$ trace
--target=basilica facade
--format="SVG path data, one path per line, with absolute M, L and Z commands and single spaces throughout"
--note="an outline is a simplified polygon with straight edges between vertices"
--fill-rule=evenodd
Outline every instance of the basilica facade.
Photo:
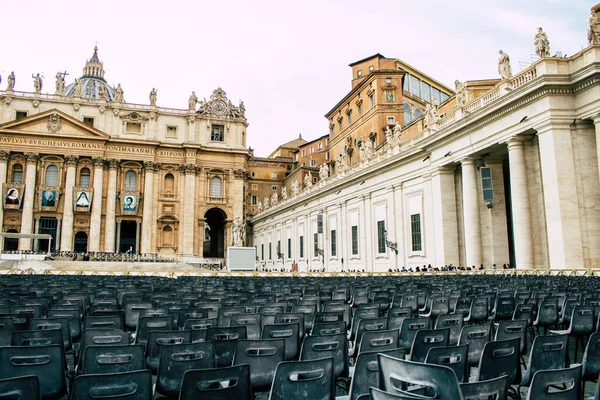
M 234 106 L 220 87 L 200 102 L 193 91 L 186 109 L 157 107 L 157 90 L 150 91 L 149 104 L 126 103 L 123 87 L 107 85 L 104 68 L 95 48 L 80 77 L 70 84 L 65 81 L 65 75 L 58 73 L 52 93 L 47 94 L 41 77 L 35 75 L 32 90 L 25 90 L 26 83 L 13 73 L 6 79 L 7 87 L 0 94 L 0 180 L 3 192 L 3 205 L 0 209 L 2 232 L 26 234 L 19 238 L 6 238 L 2 250 L 38 251 L 119 252 L 162 254 L 190 261 L 211 258 L 223 258 L 231 241 L 233 220 L 245 217 L 245 180 L 249 153 L 246 147 L 247 121 L 243 101 Z M 50 234 L 53 240 L 38 240 L 26 236 L 35 233 Z

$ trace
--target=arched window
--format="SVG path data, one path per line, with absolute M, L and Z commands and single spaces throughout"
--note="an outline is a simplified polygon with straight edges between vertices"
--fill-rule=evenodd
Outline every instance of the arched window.
M 163 229 L 163 246 L 165 247 L 169 247 L 173 246 L 173 229 L 169 226 L 165 226 Z
M 89 168 L 82 168 L 80 171 L 80 175 L 79 186 L 82 187 L 90 187 L 90 172 Z
M 135 192 L 137 189 L 137 175 L 134 171 L 130 170 L 126 172 L 125 177 L 125 191 L 130 192 Z
M 412 120 L 412 113 L 410 105 L 407 103 L 403 103 L 404 121 L 404 125 L 409 125 Z
M 51 165 L 46 168 L 45 181 L 45 185 L 48 186 L 58 186 L 58 167 L 54 165 Z
M 210 191 L 210 197 L 213 197 L 218 198 L 222 197 L 222 181 L 220 177 L 219 177 L 214 176 L 211 180 Z
M 12 178 L 11 182 L 15 184 L 21 184 L 23 180 L 23 166 L 20 164 L 14 164 L 12 168 Z
M 164 192 L 168 194 L 172 194 L 174 191 L 174 176 L 170 173 L 169 173 L 165 175 L 164 184 Z
M 414 119 L 417 119 L 423 115 L 423 113 L 421 109 L 417 108 L 416 108 L 414 112 Z

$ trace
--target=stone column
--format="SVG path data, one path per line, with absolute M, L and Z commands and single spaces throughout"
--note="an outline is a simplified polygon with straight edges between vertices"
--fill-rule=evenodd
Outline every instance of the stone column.
M 509 154 L 512 222 L 516 268 L 529 269 L 534 268 L 533 241 L 528 186 L 527 181 L 525 159 L 523 147 L 523 139 L 520 137 L 513 137 L 507 142 Z
M 458 245 L 458 232 L 456 200 L 454 177 L 454 170 L 450 168 L 445 168 L 441 167 L 433 171 L 431 176 L 432 190 L 434 237 L 435 251 L 434 266 L 437 267 L 452 263 L 453 265 L 458 266 L 459 262 Z
M 107 160 L 109 169 L 108 176 L 107 199 L 106 209 L 105 230 L 105 237 L 104 246 L 106 252 L 115 252 L 115 231 L 116 227 L 115 220 L 116 211 L 117 177 L 118 161 L 114 159 Z
M 548 243 L 548 249 L 550 268 L 554 269 L 571 268 L 584 268 L 583 257 L 582 234 L 580 219 L 579 196 L 577 192 L 574 154 L 569 121 L 549 121 L 543 125 L 535 128 L 538 132 L 540 161 L 542 172 L 542 179 Z
M 73 189 L 75 185 L 76 177 L 76 172 L 77 156 L 65 156 L 65 164 L 67 168 L 65 187 L 64 198 L 63 216 L 64 222 L 60 237 L 60 251 L 73 251 L 73 224 L 74 218 L 73 193 Z
M 33 233 L 36 234 L 40 233 L 39 232 L 39 229 L 40 217 L 38 216 L 34 218 L 34 229 Z M 39 251 L 39 239 L 34 239 L 32 249 L 35 251 Z
M 36 190 L 36 167 L 39 156 L 33 153 L 26 153 L 26 168 L 25 191 L 23 201 L 21 224 L 21 234 L 31 234 L 33 226 L 33 212 Z M 32 250 L 32 243 L 30 238 L 21 238 L 19 241 L 19 250 Z
M 600 114 L 597 115 L 593 116 L 592 119 L 594 123 L 596 140 L 596 149 L 598 161 L 599 175 L 600 178 Z
M 120 244 L 121 226 L 121 220 L 120 220 L 118 221 L 117 221 L 116 240 L 116 245 L 115 243 L 116 249 L 115 247 L 115 252 L 118 253 L 120 252 Z
M 7 180 L 7 163 L 9 156 L 9 152 L 0 150 L 0 188 Z M 0 232 L 5 232 L 4 225 L 4 207 L 0 205 Z M 4 239 L 0 236 L 0 250 L 4 249 Z
M 144 188 L 143 201 L 143 217 L 141 227 L 142 231 L 141 254 L 150 253 L 155 253 L 155 249 L 152 248 L 152 236 L 157 233 L 152 231 L 153 211 L 153 204 L 154 194 L 153 189 L 155 165 L 151 162 L 144 162 L 145 170 Z
M 134 250 L 135 252 L 135 254 L 140 254 L 140 237 L 141 225 L 140 223 L 136 221 L 136 245 Z
M 91 215 L 89 240 L 88 251 L 92 252 L 96 252 L 100 251 L 101 214 L 102 207 L 103 183 L 104 160 L 101 158 L 96 158 L 93 160 L 94 166 L 94 173 L 93 184 L 94 192 Z
M 60 218 L 57 218 L 57 230 L 55 248 L 57 253 L 59 251 L 61 242 L 62 226 L 62 218 L 58 217 Z
M 326 238 L 330 236 L 331 231 L 329 226 L 328 215 L 327 209 L 323 209 L 323 231 L 321 248 L 323 251 L 323 256 L 320 258 L 322 262 L 321 267 L 325 269 L 325 271 L 329 272 L 329 259 L 331 256 L 331 238 L 329 238 L 329 244 Z
M 364 216 L 365 238 L 366 247 L 365 262 L 365 272 L 373 272 L 374 266 L 375 255 L 373 250 L 374 246 L 373 227 L 371 200 L 371 195 L 370 193 L 363 196 L 364 206 Z
M 479 206 L 479 194 L 477 183 L 477 172 L 474 158 L 466 158 L 461 161 L 462 167 L 463 210 L 464 222 L 464 232 L 466 263 L 466 267 L 470 267 L 474 264 L 477 268 L 482 262 L 481 236 Z
M 184 164 L 181 167 L 185 177 L 184 187 L 183 206 L 185 217 L 182 222 L 183 236 L 183 241 L 182 246 L 183 250 L 182 255 L 192 257 L 194 254 L 195 220 L 195 183 L 197 167 L 192 164 Z

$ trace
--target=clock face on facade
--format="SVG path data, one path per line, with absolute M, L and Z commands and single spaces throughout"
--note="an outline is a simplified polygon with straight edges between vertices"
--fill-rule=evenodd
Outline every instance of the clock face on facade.
M 218 114 L 220 115 L 225 113 L 226 109 L 226 105 L 225 102 L 219 100 L 212 102 L 211 108 L 213 113 Z

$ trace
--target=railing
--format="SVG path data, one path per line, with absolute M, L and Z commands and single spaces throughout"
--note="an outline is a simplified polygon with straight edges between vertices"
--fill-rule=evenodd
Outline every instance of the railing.
M 513 77 L 511 81 L 512 89 L 515 89 L 536 78 L 537 78 L 538 74 L 537 70 L 537 66 L 534 64 Z

